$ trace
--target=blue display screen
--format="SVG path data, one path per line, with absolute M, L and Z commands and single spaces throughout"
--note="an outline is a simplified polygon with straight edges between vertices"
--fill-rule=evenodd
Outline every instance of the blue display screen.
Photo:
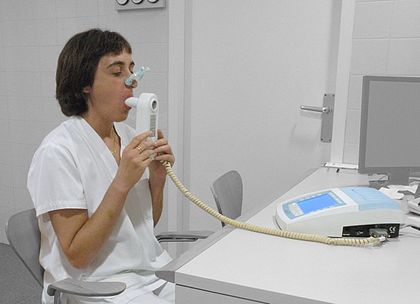
M 297 204 L 300 208 L 304 214 L 305 214 L 322 209 L 330 207 L 336 205 L 338 205 L 338 202 L 328 193 L 326 193 L 321 195 L 306 199 L 297 203 Z

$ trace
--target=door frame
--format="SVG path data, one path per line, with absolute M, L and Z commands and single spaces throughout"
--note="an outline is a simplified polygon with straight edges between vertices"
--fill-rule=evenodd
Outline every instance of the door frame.
M 349 85 L 351 64 L 353 27 L 355 11 L 355 0 L 342 0 L 341 3 L 340 28 L 339 36 L 337 62 L 337 69 L 335 85 L 335 99 L 334 114 L 333 129 L 330 156 L 330 162 L 339 163 L 339 164 L 343 163 L 344 148 L 347 111 Z

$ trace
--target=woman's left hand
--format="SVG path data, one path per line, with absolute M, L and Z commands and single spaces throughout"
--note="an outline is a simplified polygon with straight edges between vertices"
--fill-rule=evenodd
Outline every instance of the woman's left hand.
M 149 168 L 150 174 L 156 177 L 166 178 L 166 170 L 160 161 L 168 161 L 172 167 L 175 161 L 175 158 L 166 138 L 164 136 L 160 129 L 158 129 L 158 138 L 154 144 L 154 151 L 156 155 L 153 161 L 149 164 Z

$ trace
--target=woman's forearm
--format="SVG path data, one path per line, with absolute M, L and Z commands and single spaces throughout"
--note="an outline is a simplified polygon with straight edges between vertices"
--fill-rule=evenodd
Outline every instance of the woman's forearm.
M 149 186 L 151 194 L 152 202 L 152 206 L 154 225 L 156 226 L 161 216 L 163 208 L 163 193 L 165 184 L 166 176 L 162 178 L 154 177 L 156 176 L 151 175 L 149 179 Z

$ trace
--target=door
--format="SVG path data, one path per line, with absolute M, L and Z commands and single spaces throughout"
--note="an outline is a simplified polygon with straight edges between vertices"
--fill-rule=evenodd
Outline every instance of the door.
M 209 187 L 213 180 L 231 168 L 240 172 L 244 183 L 244 212 L 269 203 L 288 190 L 313 169 L 319 167 L 329 159 L 330 144 L 320 142 L 321 118 L 320 113 L 306 113 L 299 110 L 300 105 L 322 106 L 324 93 L 334 93 L 336 75 L 338 38 L 341 1 L 327 0 L 264 0 L 215 0 L 211 1 L 195 0 L 185 2 L 185 77 L 183 114 L 183 174 L 182 178 L 191 191 L 215 208 Z M 189 203 L 183 203 L 183 229 L 220 229 L 220 223 Z

